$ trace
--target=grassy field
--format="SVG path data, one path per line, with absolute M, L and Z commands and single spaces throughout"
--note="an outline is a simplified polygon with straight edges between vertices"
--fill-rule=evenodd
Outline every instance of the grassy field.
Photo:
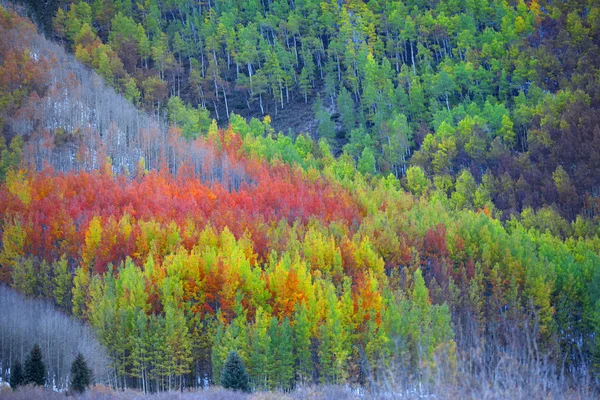
M 349 389 L 337 386 L 310 387 L 297 390 L 291 393 L 269 392 L 262 392 L 247 394 L 227 390 L 217 387 L 203 390 L 184 392 L 169 392 L 146 394 L 131 390 L 125 391 L 116 391 L 104 386 L 95 386 L 81 395 L 69 395 L 48 390 L 37 387 L 27 387 L 21 388 L 14 392 L 9 388 L 0 389 L 0 398 L 10 400 L 22 400 L 63 399 L 68 396 L 69 398 L 102 400 L 106 399 L 135 400 L 150 398 L 154 400 L 190 400 L 194 399 L 211 400 L 264 400 L 287 399 L 291 400 L 300 399 L 357 399 L 361 397 Z
M 403 389 L 388 387 L 373 391 L 358 390 L 347 387 L 337 386 L 315 386 L 300 388 L 290 393 L 274 392 L 259 392 L 248 394 L 226 390 L 219 387 L 214 387 L 209 389 L 183 392 L 167 392 L 147 394 L 132 390 L 117 391 L 105 386 L 95 386 L 83 394 L 60 393 L 37 387 L 28 387 L 20 388 L 14 392 L 8 387 L 0 389 L 0 399 L 13 400 L 39 400 L 46 399 L 55 400 L 69 398 L 85 400 L 106 400 L 110 399 L 125 400 L 138 400 L 142 399 L 163 400 L 190 400 L 194 399 L 209 400 L 281 400 L 319 399 L 328 400 L 378 399 L 524 399 L 532 400 L 537 399 L 595 399 L 596 394 L 577 388 L 565 389 L 549 388 L 542 382 L 526 387 L 516 385 L 495 385 L 489 382 L 475 382 L 471 380 L 463 380 L 452 385 L 445 386 L 432 385 L 426 389 L 422 386 L 411 389 Z

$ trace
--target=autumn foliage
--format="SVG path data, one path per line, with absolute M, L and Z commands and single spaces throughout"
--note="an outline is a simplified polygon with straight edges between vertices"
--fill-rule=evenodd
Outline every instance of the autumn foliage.
M 526 179 L 512 174 L 516 161 L 499 165 L 527 135 L 524 123 L 517 139 L 507 110 L 483 100 L 489 89 L 469 84 L 461 94 L 446 70 L 427 77 L 435 82 L 431 108 L 436 121 L 435 134 L 419 123 L 420 149 L 407 169 L 405 155 L 410 153 L 407 132 L 431 113 L 414 99 L 424 95 L 415 68 L 423 69 L 428 62 L 421 58 L 402 65 L 398 90 L 383 90 L 388 78 L 370 81 L 391 64 L 377 63 L 367 46 L 360 51 L 369 74 L 352 72 L 350 78 L 362 75 L 365 118 L 376 139 L 357 127 L 340 157 L 332 156 L 333 134 L 317 141 L 307 135 L 288 136 L 274 133 L 269 117 L 249 121 L 226 110 L 230 125 L 221 130 L 204 109 L 191 107 L 176 97 L 164 100 L 178 78 L 166 36 L 155 31 L 151 51 L 144 28 L 118 12 L 114 23 L 143 33 L 135 39 L 115 31 L 105 45 L 106 26 L 95 33 L 89 4 L 80 2 L 58 12 L 54 22 L 58 35 L 72 45 L 76 58 L 93 67 L 129 100 L 103 85 L 101 78 L 75 63 L 61 69 L 66 53 L 42 51 L 27 20 L 0 9 L 0 56 L 0 122 L 11 143 L 0 148 L 0 282 L 30 297 L 50 298 L 59 309 L 87 321 L 96 331 L 111 359 L 115 386 L 150 391 L 168 390 L 219 382 L 229 353 L 236 352 L 247 370 L 252 390 L 285 390 L 311 383 L 384 386 L 391 370 L 424 382 L 423 370 L 453 383 L 459 367 L 497 371 L 508 358 L 521 365 L 540 363 L 561 370 L 567 385 L 584 377 L 598 380 L 600 315 L 600 240 L 592 222 L 578 217 L 571 224 L 554 210 L 524 196 Z M 583 208 L 576 188 L 565 169 L 551 164 L 543 172 L 547 196 L 561 197 L 571 219 Z M 396 115 L 390 125 L 376 115 L 390 93 L 402 104 L 410 102 L 408 118 Z M 491 177 L 463 167 L 494 148 L 493 170 L 511 169 Z M 494 108 L 502 138 L 483 137 L 482 122 L 467 113 L 485 113 Z M 426 52 L 413 33 L 401 30 L 396 58 L 408 60 L 408 47 Z M 228 84 L 213 70 L 197 89 L 217 90 L 215 101 Z M 132 104 L 140 101 L 151 111 L 167 102 L 168 124 L 138 111 Z M 150 57 L 159 76 L 132 77 Z M 453 116 L 449 104 L 473 96 L 469 110 Z M 521 32 L 540 22 L 526 6 L 518 11 L 533 18 L 517 23 Z M 383 155 L 377 158 L 367 141 L 383 142 Z M 283 80 L 270 91 L 283 104 Z M 271 76 L 277 77 L 276 55 L 269 49 Z M 545 147 L 538 142 L 529 155 L 543 158 Z M 461 65 L 477 55 L 464 48 L 460 53 Z M 319 131 L 332 127 L 320 109 Z M 206 68 L 218 70 L 216 50 L 207 48 L 214 59 Z M 447 39 L 434 57 L 453 51 Z M 261 75 L 257 75 L 255 90 L 262 105 Z M 508 16 L 505 35 L 512 35 L 515 23 Z M 346 65 L 344 74 L 359 66 L 357 61 Z M 8 46 L 5 37 L 11 37 L 19 46 Z M 144 85 L 143 100 L 136 85 Z M 567 128 L 557 120 L 547 124 Z M 508 3 L 498 8 L 510 12 Z

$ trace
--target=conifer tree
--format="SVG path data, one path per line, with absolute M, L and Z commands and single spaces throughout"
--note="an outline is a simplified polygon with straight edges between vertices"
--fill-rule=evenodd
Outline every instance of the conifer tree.
M 92 372 L 88 367 L 85 359 L 83 355 L 79 353 L 73 362 L 71 366 L 71 380 L 70 384 L 72 389 L 77 392 L 82 393 L 85 391 L 90 384 Z
M 41 350 L 39 345 L 35 344 L 31 351 L 31 352 L 25 363 L 25 375 L 24 384 L 32 384 L 42 386 L 44 386 L 46 381 L 46 368 L 44 363 L 43 363 Z
M 239 390 L 246 392 L 250 392 L 249 379 L 245 367 L 241 358 L 235 351 L 229 352 L 229 354 L 225 362 L 221 376 L 221 384 L 225 389 Z
M 24 381 L 24 378 L 21 364 L 19 360 L 16 360 L 13 365 L 11 369 L 9 384 L 13 390 L 16 390 L 18 386 L 22 385 Z

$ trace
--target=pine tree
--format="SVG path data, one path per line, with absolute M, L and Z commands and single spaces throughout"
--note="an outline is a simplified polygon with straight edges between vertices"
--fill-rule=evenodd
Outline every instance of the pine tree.
M 77 392 L 83 393 L 90 384 L 92 371 L 88 368 L 87 363 L 83 355 L 79 353 L 73 362 L 71 366 L 71 380 L 70 384 L 72 389 Z
M 21 364 L 19 360 L 16 360 L 11 369 L 10 378 L 9 384 L 13 390 L 16 390 L 18 386 L 22 385 L 24 381 L 24 378 Z
M 46 381 L 46 368 L 42 360 L 42 355 L 40 347 L 36 343 L 31 351 L 31 352 L 25 363 L 25 375 L 24 384 L 32 384 L 42 386 L 44 386 Z
M 224 365 L 221 377 L 221 385 L 227 389 L 240 390 L 244 392 L 250 392 L 249 379 L 245 367 L 241 358 L 235 351 L 230 352 Z

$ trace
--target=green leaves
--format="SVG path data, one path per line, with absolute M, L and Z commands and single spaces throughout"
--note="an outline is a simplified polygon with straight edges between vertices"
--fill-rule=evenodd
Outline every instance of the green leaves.
M 9 169 L 17 167 L 21 159 L 23 144 L 24 144 L 23 139 L 21 135 L 15 135 L 11 141 L 9 147 L 6 146 L 6 142 L 4 136 L 0 136 L 0 182 L 4 182 L 5 179 L 8 173 Z M 2 126 L 0 123 L 0 127 Z
M 408 168 L 406 175 L 407 184 L 410 191 L 417 196 L 420 196 L 425 193 L 429 185 L 429 181 L 425 175 L 423 170 L 417 166 L 412 166 Z
M 334 140 L 335 134 L 335 125 L 331 119 L 331 115 L 324 106 L 322 101 L 320 97 L 318 97 L 314 104 L 313 108 L 315 112 L 315 118 L 318 122 L 318 126 L 317 130 L 320 138 L 328 140 L 330 143 Z
M 210 123 L 209 114 L 207 110 L 201 107 L 195 108 L 185 104 L 183 102 L 178 96 L 172 96 L 168 102 L 168 109 L 169 121 L 181 130 L 181 135 L 188 140 L 194 139 L 207 134 Z

